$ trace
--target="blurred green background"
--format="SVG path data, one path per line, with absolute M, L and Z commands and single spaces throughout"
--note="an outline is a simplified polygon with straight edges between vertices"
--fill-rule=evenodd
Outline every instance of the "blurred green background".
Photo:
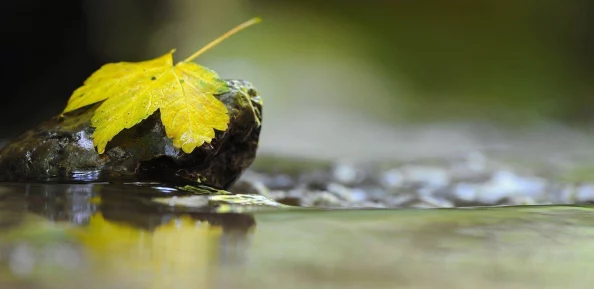
M 62 41 L 36 41 L 37 45 L 52 47 L 64 57 L 46 63 L 62 70 L 47 70 L 44 75 L 23 82 L 22 89 L 12 92 L 13 99 L 36 97 L 45 101 L 35 109 L 30 101 L 14 105 L 4 117 L 19 120 L 3 127 L 5 136 L 60 112 L 71 92 L 93 71 L 106 62 L 144 60 L 158 56 L 176 47 L 179 61 L 232 27 L 254 16 L 263 17 L 263 22 L 229 39 L 197 59 L 198 63 L 216 70 L 222 77 L 247 79 L 256 85 L 265 101 L 262 149 L 277 153 L 320 151 L 324 154 L 343 146 L 352 148 L 346 154 L 368 149 L 370 142 L 396 144 L 411 135 L 401 131 L 421 125 L 425 128 L 456 127 L 446 134 L 448 139 L 457 139 L 467 125 L 484 125 L 504 128 L 535 127 L 552 123 L 587 130 L 594 118 L 593 75 L 594 2 L 584 0 L 554 1 L 433 0 L 419 1 L 370 1 L 156 0 L 88 0 L 83 2 L 59 4 L 65 8 L 47 12 L 48 20 L 30 29 L 77 17 L 62 31 Z M 32 113 L 27 116 L 21 112 L 26 109 Z
M 145 1 L 111 1 L 89 1 L 88 13 L 92 14 L 91 30 L 94 50 L 108 61 L 151 58 L 177 46 L 180 57 L 184 57 L 231 27 L 255 15 L 264 17 L 263 24 L 241 33 L 203 56 L 197 61 L 220 72 L 223 77 L 247 78 L 259 86 L 270 104 L 276 105 L 277 99 L 292 103 L 331 104 L 361 112 L 371 109 L 374 117 L 392 120 L 476 119 L 511 122 L 540 120 L 544 117 L 572 121 L 591 118 L 592 44 L 592 4 L 587 1 L 473 1 L 467 0 L 443 1 L 249 1 L 242 0 L 200 1 L 193 0 L 164 1 L 151 13 L 164 14 L 147 21 L 147 9 L 138 9 Z

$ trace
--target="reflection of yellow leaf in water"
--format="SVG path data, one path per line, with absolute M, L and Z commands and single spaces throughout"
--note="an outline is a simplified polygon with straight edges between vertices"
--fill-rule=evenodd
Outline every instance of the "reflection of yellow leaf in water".
M 95 269 L 115 278 L 119 275 L 125 280 L 129 280 L 131 276 L 138 276 L 143 279 L 137 281 L 143 284 L 149 284 L 154 288 L 166 288 L 172 284 L 188 284 L 192 288 L 199 288 L 208 281 L 209 269 L 218 258 L 218 242 L 222 232 L 222 228 L 204 222 L 200 222 L 188 217 L 182 217 L 172 220 L 168 223 L 158 227 L 153 231 L 147 231 L 130 226 L 105 220 L 100 213 L 92 217 L 87 227 L 81 228 L 75 233 L 85 247 Z

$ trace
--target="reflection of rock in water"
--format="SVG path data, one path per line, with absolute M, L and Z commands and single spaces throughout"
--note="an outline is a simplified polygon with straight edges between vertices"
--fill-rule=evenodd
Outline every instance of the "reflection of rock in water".
M 203 287 L 219 275 L 217 270 L 229 266 L 242 266 L 249 237 L 255 225 L 252 215 L 230 213 L 226 214 L 210 213 L 203 208 L 177 208 L 149 201 L 158 193 L 149 186 L 125 185 L 120 186 L 40 184 L 33 185 L 17 184 L 0 187 L 12 191 L 2 196 L 10 196 L 11 204 L 19 204 L 14 211 L 20 211 L 20 220 L 7 229 L 0 231 L 0 265 L 4 264 L 12 276 L 29 277 L 34 278 L 36 273 L 46 270 L 66 269 L 86 282 L 93 282 L 87 278 L 110 280 L 127 288 L 165 288 L 173 284 Z M 65 252 L 60 256 L 47 252 Z M 11 235 L 11 239 L 3 237 Z
M 13 187 L 9 185 L 0 186 L 0 229 L 7 229 L 18 224 L 23 219 L 24 211 L 23 209 L 27 204 L 23 195 L 21 194 L 15 195 L 14 192 Z
M 31 184 L 8 183 L 0 185 L 0 191 L 3 192 L 0 204 L 0 208 L 5 208 L 10 211 L 10 216 L 21 216 L 27 213 L 34 213 L 42 216 L 51 221 L 65 221 L 77 224 L 83 224 L 87 222 L 89 218 L 96 210 L 96 205 L 90 200 L 98 190 L 95 185 L 87 184 Z M 7 219 L 1 218 L 0 222 Z

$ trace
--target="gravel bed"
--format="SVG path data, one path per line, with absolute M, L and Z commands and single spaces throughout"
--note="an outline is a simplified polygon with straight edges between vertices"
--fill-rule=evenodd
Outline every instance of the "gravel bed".
M 339 208 L 357 207 L 374 208 L 438 208 L 505 205 L 584 204 L 594 202 L 594 182 L 562 180 L 560 172 L 548 167 L 532 168 L 504 162 L 493 159 L 480 152 L 474 152 L 458 158 L 384 164 L 378 163 L 312 163 L 270 159 L 246 172 L 230 191 L 236 193 L 260 194 L 284 204 L 310 207 Z

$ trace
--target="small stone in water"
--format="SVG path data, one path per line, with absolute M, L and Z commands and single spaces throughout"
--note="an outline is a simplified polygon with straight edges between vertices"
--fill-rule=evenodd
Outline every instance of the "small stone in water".
M 399 169 L 391 169 L 384 173 L 382 179 L 381 177 L 381 182 L 383 186 L 389 189 L 394 188 L 401 187 L 404 181 L 404 177 L 402 173 Z
M 366 196 L 361 190 L 357 190 L 346 187 L 336 183 L 332 183 L 327 186 L 328 193 L 333 193 L 333 194 L 342 199 L 348 202 L 354 203 L 362 201 L 366 198 Z
M 475 184 L 463 183 L 459 183 L 454 187 L 453 192 L 454 195 L 456 199 L 467 202 L 473 202 L 476 198 L 478 187 L 479 186 Z
M 338 197 L 330 193 L 326 192 L 321 192 L 315 196 L 312 196 L 312 200 L 308 201 L 307 203 L 311 204 L 311 206 L 329 207 L 340 207 L 341 201 Z
M 588 184 L 587 185 L 583 185 L 578 187 L 576 193 L 576 197 L 577 201 L 582 202 L 593 202 L 594 200 L 594 185 Z
M 334 179 L 339 182 L 345 184 L 349 185 L 353 184 L 358 181 L 361 177 L 361 173 L 352 165 L 342 164 L 337 164 L 333 169 L 332 174 Z

